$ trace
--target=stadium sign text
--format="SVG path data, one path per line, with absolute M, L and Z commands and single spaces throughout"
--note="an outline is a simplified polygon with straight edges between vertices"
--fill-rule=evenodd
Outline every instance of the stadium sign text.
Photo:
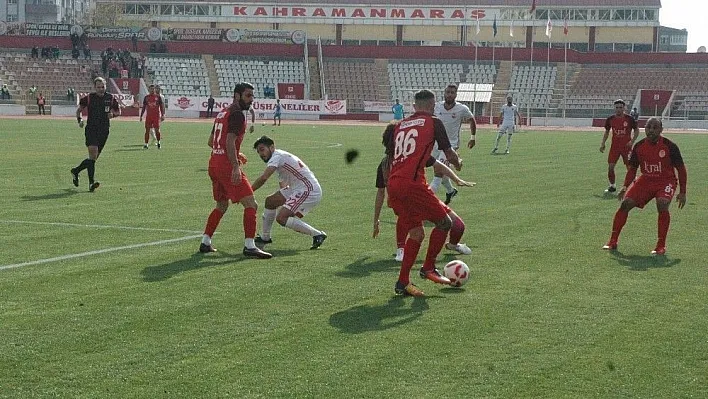
M 223 6 L 221 15 L 232 15 L 240 18 L 253 19 L 282 18 L 299 19 L 314 19 L 329 20 L 334 19 L 365 20 L 370 23 L 378 22 L 382 23 L 389 20 L 410 21 L 436 20 L 441 21 L 463 21 L 482 20 L 491 18 L 498 10 L 474 8 L 436 7 L 393 7 L 389 6 L 349 7 L 289 6 L 265 5 L 261 6 L 249 5 L 237 5 L 233 6 Z

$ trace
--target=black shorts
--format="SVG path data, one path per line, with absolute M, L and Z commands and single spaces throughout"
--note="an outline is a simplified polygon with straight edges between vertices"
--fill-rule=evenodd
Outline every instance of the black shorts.
M 97 146 L 100 152 L 105 145 L 109 134 L 109 129 L 91 128 L 86 127 L 85 132 L 85 144 L 87 147 L 92 146 Z

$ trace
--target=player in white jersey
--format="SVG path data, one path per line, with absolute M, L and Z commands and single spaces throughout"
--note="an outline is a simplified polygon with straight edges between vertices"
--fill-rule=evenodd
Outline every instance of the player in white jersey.
M 507 98 L 507 103 L 502 108 L 500 114 L 500 120 L 496 127 L 500 127 L 492 153 L 493 154 L 497 153 L 500 139 L 504 134 L 507 134 L 507 146 L 504 154 L 509 154 L 511 145 L 512 138 L 518 118 L 518 124 L 521 120 L 517 105 L 513 104 L 513 99 L 510 94 Z
M 434 115 L 443 122 L 449 139 L 453 149 L 456 151 L 460 148 L 460 139 L 461 127 L 463 123 L 470 123 L 471 137 L 468 143 L 468 148 L 474 148 L 476 141 L 476 122 L 473 114 L 467 106 L 456 101 L 457 91 L 457 85 L 450 84 L 445 88 L 444 101 L 436 103 L 434 111 Z M 454 196 L 459 192 L 452 185 L 449 178 L 444 176 L 436 172 L 429 186 L 435 193 L 441 184 L 446 188 L 446 195 L 445 204 L 449 204 Z M 431 155 L 437 160 L 444 164 L 449 166 L 444 153 L 438 149 L 436 143 Z
M 262 175 L 253 182 L 252 187 L 254 192 L 267 181 L 273 173 L 278 172 L 280 189 L 266 198 L 262 227 L 262 235 L 256 235 L 255 242 L 260 245 L 272 244 L 271 233 L 273 222 L 277 221 L 280 225 L 312 237 L 313 241 L 311 249 L 318 249 L 327 237 L 324 231 L 318 230 L 301 220 L 302 217 L 319 204 L 322 198 L 322 192 L 319 182 L 305 163 L 296 156 L 288 152 L 275 149 L 274 141 L 267 136 L 263 136 L 254 143 L 254 148 L 267 166 Z

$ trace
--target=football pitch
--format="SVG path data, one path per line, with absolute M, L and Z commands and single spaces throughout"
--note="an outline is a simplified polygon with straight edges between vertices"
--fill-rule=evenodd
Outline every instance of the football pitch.
M 95 170 L 102 187 L 90 194 L 85 171 L 79 188 L 72 187 L 69 171 L 86 156 L 82 131 L 73 120 L 0 120 L 0 398 L 70 397 L 75 398 L 259 398 L 292 397 L 335 398 L 708 397 L 708 251 L 706 247 L 708 135 L 666 134 L 680 147 L 688 170 L 688 201 L 683 211 L 672 205 L 666 257 L 651 257 L 656 239 L 657 214 L 654 203 L 631 212 L 616 254 L 603 251 L 619 201 L 606 194 L 606 154 L 598 153 L 602 132 L 524 131 L 515 135 L 511 155 L 490 155 L 496 132 L 482 128 L 474 150 L 460 149 L 464 165 L 461 177 L 478 185 L 462 189 L 451 205 L 468 226 L 462 240 L 474 250 L 468 257 L 442 250 L 437 266 L 456 258 L 469 264 L 472 279 L 461 289 L 439 287 L 416 276 L 427 246 L 427 236 L 411 278 L 427 295 L 423 298 L 400 298 L 392 293 L 400 265 L 395 261 L 394 216 L 388 207 L 382 211 L 380 238 L 371 239 L 376 168 L 383 154 L 380 136 L 384 126 L 303 124 L 260 125 L 245 138 L 242 150 L 250 159 L 244 169 L 252 182 L 265 167 L 251 146 L 262 133 L 273 138 L 277 146 L 301 157 L 323 185 L 323 202 L 304 219 L 330 236 L 319 250 L 310 250 L 311 238 L 274 225 L 271 261 L 246 259 L 240 254 L 243 246 L 242 206 L 231 206 L 212 241 L 219 252 L 205 255 L 196 253 L 207 217 L 214 205 L 207 171 L 209 123 L 164 123 L 163 149 L 142 149 L 143 127 L 138 121 L 117 120 Z M 255 193 L 261 215 L 265 196 L 277 189 L 276 176 Z M 354 148 L 361 154 L 351 165 L 344 162 L 345 153 Z M 618 165 L 618 183 L 623 181 L 625 168 Z

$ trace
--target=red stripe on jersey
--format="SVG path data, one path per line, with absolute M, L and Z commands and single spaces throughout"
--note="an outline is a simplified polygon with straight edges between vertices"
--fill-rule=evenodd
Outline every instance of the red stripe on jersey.
M 309 191 L 314 191 L 314 188 L 311 182 L 300 173 L 300 172 L 290 165 L 286 163 L 286 164 L 283 165 L 283 168 L 288 171 L 300 181 L 304 184 Z

